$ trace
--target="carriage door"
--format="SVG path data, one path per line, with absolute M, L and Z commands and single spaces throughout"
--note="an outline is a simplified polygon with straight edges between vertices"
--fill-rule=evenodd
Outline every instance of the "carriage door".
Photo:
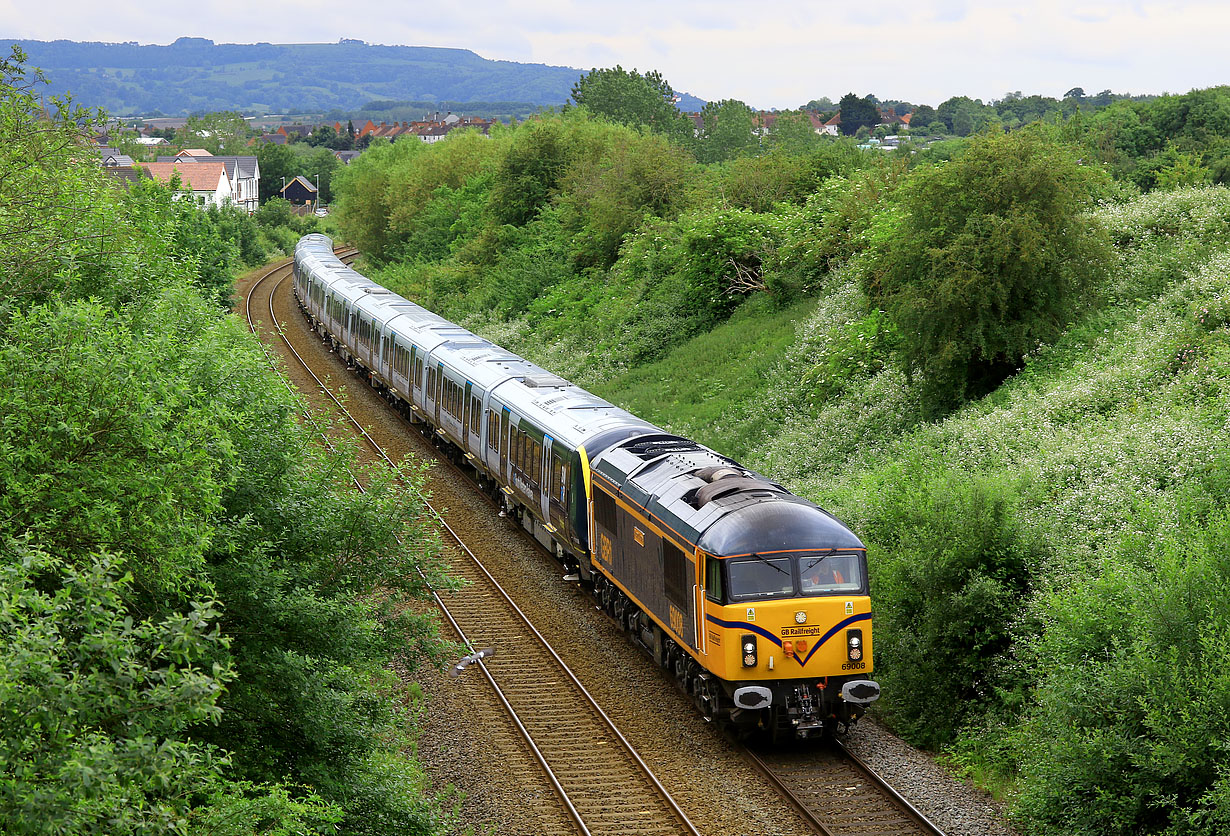
M 417 372 L 418 366 L 417 362 L 418 358 L 417 345 L 411 344 L 410 348 L 409 361 L 407 376 L 409 377 L 410 387 L 409 395 L 412 403 L 422 403 L 422 396 L 415 393 L 419 390 L 421 390 L 423 382 Z
M 500 443 L 499 447 L 500 453 L 499 474 L 505 485 L 510 482 L 510 472 L 508 467 L 510 420 L 510 411 L 508 407 L 503 407 L 501 411 L 499 434 Z
M 550 521 L 550 496 L 552 492 L 552 473 L 551 468 L 554 443 L 551 436 L 544 434 L 542 444 L 543 448 L 541 458 L 538 464 L 540 498 L 540 509 L 543 519 Z
M 566 458 L 550 445 L 547 453 L 550 466 L 547 483 L 548 503 L 549 514 L 548 519 L 550 523 L 562 531 L 569 531 L 566 503 L 570 469 Z
M 468 379 L 464 385 L 463 404 L 460 417 L 462 421 L 462 429 L 461 436 L 463 452 L 469 453 L 470 429 L 470 421 L 472 408 L 472 398 L 471 393 L 473 384 Z

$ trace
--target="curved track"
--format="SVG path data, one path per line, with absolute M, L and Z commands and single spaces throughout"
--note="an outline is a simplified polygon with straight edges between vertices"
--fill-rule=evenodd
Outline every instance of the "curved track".
M 472 649 L 497 645 L 496 657 L 475 662 L 481 668 L 579 833 L 660 834 L 699 833 L 645 763 L 560 658 L 452 528 L 424 501 L 455 545 L 453 571 L 470 582 L 460 591 L 435 594 L 436 602 L 465 644 Z M 273 329 L 296 359 L 379 456 L 392 463 L 377 443 L 311 371 L 276 324 Z M 250 327 L 257 333 L 252 297 L 267 280 L 283 281 L 290 274 L 289 265 L 278 265 L 260 277 L 246 295 L 244 305 Z M 268 315 L 270 324 L 276 322 L 270 291 Z

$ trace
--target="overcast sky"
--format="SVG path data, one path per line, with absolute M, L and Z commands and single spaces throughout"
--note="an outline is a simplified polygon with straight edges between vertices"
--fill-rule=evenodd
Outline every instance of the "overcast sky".
M 775 0 L 530 0 L 504 3 L 491 0 L 199 0 L 180 5 L 88 0 L 0 0 L 0 38 L 130 41 L 166 44 L 181 36 L 206 37 L 220 43 L 336 42 L 342 36 L 372 43 L 466 48 L 487 58 L 582 68 L 614 66 L 660 70 L 674 87 L 708 100 L 738 98 L 758 108 L 792 108 L 824 95 L 836 100 L 847 92 L 935 105 L 955 94 L 990 100 L 1016 90 L 1059 97 L 1077 85 L 1091 95 L 1104 89 L 1135 93 L 1181 92 L 1230 82 L 1230 2 L 1223 0 L 820 0 L 814 2 Z

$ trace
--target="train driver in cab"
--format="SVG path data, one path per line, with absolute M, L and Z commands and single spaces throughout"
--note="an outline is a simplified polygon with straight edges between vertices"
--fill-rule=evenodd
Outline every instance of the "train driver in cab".
M 840 555 L 823 554 L 815 556 L 805 556 L 800 559 L 801 567 L 801 585 L 803 594 L 820 594 L 836 592 L 851 592 L 860 589 L 862 585 L 857 557 L 853 555 Z

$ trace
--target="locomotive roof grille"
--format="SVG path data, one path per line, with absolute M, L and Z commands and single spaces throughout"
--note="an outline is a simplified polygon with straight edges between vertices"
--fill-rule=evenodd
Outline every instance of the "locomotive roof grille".
M 634 442 L 625 446 L 625 450 L 643 460 L 647 461 L 667 454 L 692 452 L 703 449 L 698 443 L 682 438 L 658 438 Z

